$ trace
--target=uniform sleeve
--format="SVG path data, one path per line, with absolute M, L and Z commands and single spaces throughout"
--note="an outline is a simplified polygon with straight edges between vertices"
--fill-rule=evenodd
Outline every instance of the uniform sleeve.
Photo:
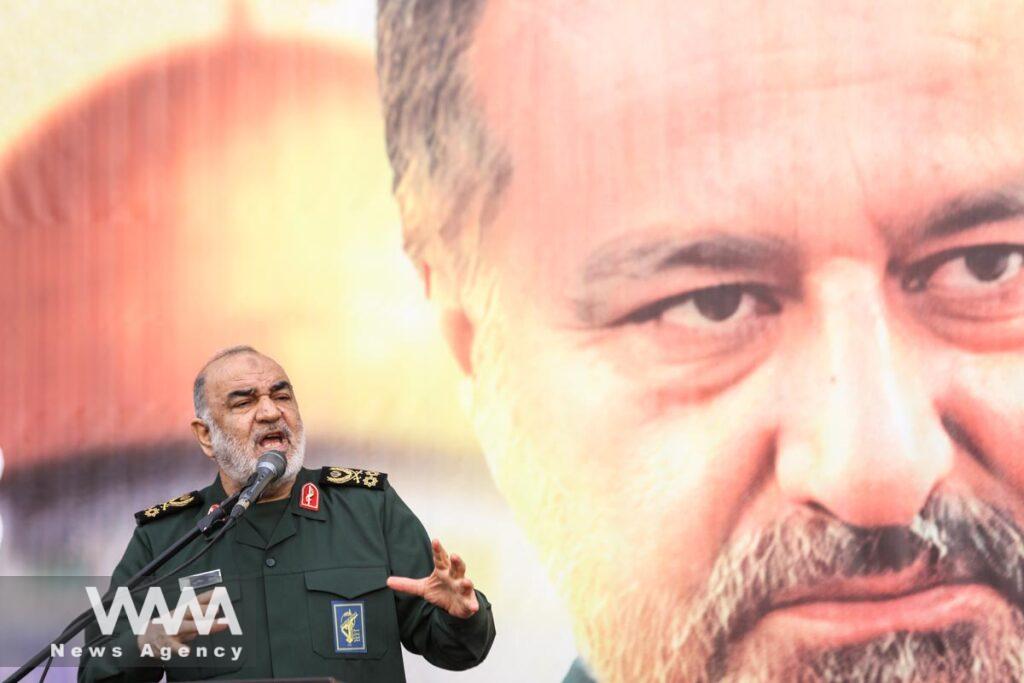
M 123 614 L 116 624 L 114 633 L 110 636 L 103 636 L 95 622 L 85 629 L 85 645 L 78 671 L 78 682 L 83 683 L 98 681 L 124 682 L 145 681 L 159 681 L 164 674 L 162 667 L 156 664 L 157 660 L 141 657 L 136 638 Z M 137 528 L 121 560 L 112 574 L 110 587 L 125 585 L 129 579 L 152 559 L 153 553 L 141 528 Z M 90 657 L 90 647 L 105 646 L 103 656 Z
M 480 609 L 469 619 L 460 619 L 418 597 L 395 592 L 402 644 L 411 652 L 422 655 L 433 665 L 450 670 L 465 670 L 481 663 L 489 651 L 495 636 L 495 628 L 491 605 L 483 594 L 476 591 Z M 429 575 L 433 570 L 432 552 L 428 535 L 421 523 L 389 485 L 385 493 L 385 532 L 392 575 L 419 578 Z

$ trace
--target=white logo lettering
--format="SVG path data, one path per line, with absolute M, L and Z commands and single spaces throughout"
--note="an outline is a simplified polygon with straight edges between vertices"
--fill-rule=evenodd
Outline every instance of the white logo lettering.
M 169 609 L 162 590 L 158 587 L 150 587 L 140 609 L 136 610 L 129 591 L 126 587 L 117 587 L 109 611 L 104 611 L 99 590 L 91 586 L 85 588 L 102 635 L 112 635 L 120 614 L 124 613 L 133 633 L 138 636 L 143 634 L 151 621 L 161 625 L 169 635 L 177 635 L 187 611 L 191 614 L 200 635 L 208 635 L 215 623 L 226 623 L 231 635 L 240 635 L 242 631 L 226 589 L 222 586 L 215 587 L 204 612 L 192 588 L 188 587 L 182 590 L 173 614 Z M 216 619 L 219 610 L 225 616 Z

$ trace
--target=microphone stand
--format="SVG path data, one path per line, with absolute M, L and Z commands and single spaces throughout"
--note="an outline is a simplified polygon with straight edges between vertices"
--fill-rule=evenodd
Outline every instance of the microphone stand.
M 125 585 L 130 591 L 138 587 L 146 578 L 154 573 L 193 541 L 201 535 L 210 536 L 216 527 L 224 523 L 239 497 L 241 490 L 230 496 L 196 523 L 194 528 L 154 558 L 127 581 Z M 2 683 L 15 683 L 23 678 L 45 660 L 49 658 L 52 646 L 66 643 L 96 619 L 95 611 L 90 609 L 77 616 L 60 635 L 49 643 L 13 674 Z M 114 600 L 110 593 L 116 588 L 112 586 L 102 601 L 106 608 Z

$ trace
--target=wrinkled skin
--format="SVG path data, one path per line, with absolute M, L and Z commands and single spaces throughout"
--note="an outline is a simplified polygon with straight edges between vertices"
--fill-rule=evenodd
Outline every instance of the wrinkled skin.
M 293 388 L 286 373 L 276 361 L 257 353 L 244 352 L 230 355 L 212 362 L 206 368 L 206 395 L 209 412 L 208 420 L 197 418 L 192 421 L 193 434 L 206 455 L 218 465 L 222 485 L 228 494 L 240 490 L 254 471 L 259 457 L 268 450 L 277 450 L 286 457 L 286 469 L 279 481 L 271 485 L 260 499 L 265 502 L 284 498 L 289 495 L 296 476 L 304 461 L 305 449 L 304 427 Z
M 505 148 L 514 170 L 491 224 L 483 227 L 476 275 L 460 294 L 435 275 L 434 291 L 450 345 L 471 383 L 474 420 L 495 479 L 548 563 L 573 612 L 580 650 L 600 680 L 815 679 L 862 675 L 897 680 L 961 680 L 972 676 L 972 656 L 1001 676 L 1020 677 L 1020 662 L 999 643 L 1020 644 L 1022 623 L 1015 594 L 974 565 L 943 524 L 982 528 L 1000 543 L 1008 562 L 1018 560 L 1024 468 L 1024 219 L 1024 17 L 1018 3 L 913 1 L 908 3 L 586 2 L 536 4 L 491 0 L 477 29 L 467 63 L 488 129 Z M 792 576 L 804 576 L 814 553 L 755 544 L 780 526 L 811 538 L 823 524 L 840 533 L 884 534 L 896 528 L 932 539 L 906 560 L 832 566 L 802 598 L 825 612 L 791 609 L 775 594 L 739 628 L 726 627 L 716 663 L 700 639 L 714 610 L 714 570 L 738 553 L 750 565 L 778 552 Z M 899 598 L 957 574 L 972 587 L 929 596 L 926 610 L 910 609 Z M 846 626 L 825 604 L 831 590 L 858 603 L 885 597 Z M 918 514 L 936 497 L 986 512 L 925 522 Z

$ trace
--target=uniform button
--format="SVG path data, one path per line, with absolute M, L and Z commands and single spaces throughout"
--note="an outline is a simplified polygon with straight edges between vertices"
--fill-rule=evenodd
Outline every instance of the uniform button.
M 271 568 L 275 566 L 277 561 L 273 558 L 267 558 L 265 562 L 266 566 Z

